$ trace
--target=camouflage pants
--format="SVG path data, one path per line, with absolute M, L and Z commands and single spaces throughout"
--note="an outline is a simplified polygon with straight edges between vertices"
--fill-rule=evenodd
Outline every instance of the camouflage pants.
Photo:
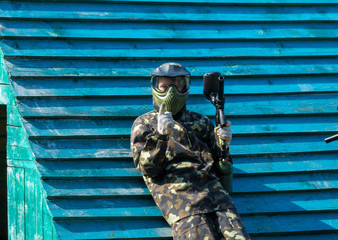
M 229 209 L 210 213 L 196 215 L 184 218 L 179 221 L 172 226 L 174 240 L 220 240 L 224 239 L 229 240 L 249 240 L 251 239 L 244 226 L 241 221 L 236 209 Z

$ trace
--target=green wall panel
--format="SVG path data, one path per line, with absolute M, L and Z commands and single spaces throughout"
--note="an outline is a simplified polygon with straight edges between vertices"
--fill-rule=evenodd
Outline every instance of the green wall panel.
M 9 195 L 9 230 L 10 228 L 9 234 L 12 239 L 25 239 L 25 200 L 24 196 L 25 192 L 25 170 L 21 168 L 8 168 L 8 186 L 12 185 L 13 188 L 9 188 L 8 197 Z
M 5 132 L 7 129 L 7 138 L 0 138 L 0 144 L 5 147 L 5 150 L 0 152 L 2 158 L 7 158 L 7 168 L 8 224 L 8 239 L 15 240 L 23 240 L 56 239 L 54 227 L 52 221 L 52 217 L 47 205 L 45 193 L 40 180 L 41 176 L 37 170 L 34 160 L 35 159 L 28 141 L 28 137 L 22 124 L 22 117 L 16 104 L 14 91 L 10 83 L 7 69 L 4 63 L 3 55 L 2 54 L 0 60 L 1 64 L 0 87 L 0 103 L 4 104 L 7 109 L 7 117 L 2 117 L 0 123 L 5 125 Z
M 24 147 L 28 147 L 30 146 L 24 128 L 15 126 L 7 126 L 7 134 L 8 132 L 7 144 L 11 146 Z
M 7 69 L 5 64 L 3 60 L 2 60 L 1 60 L 0 65 L 0 84 L 9 84 L 9 78 Z M 3 54 L 0 48 L 1 57 L 0 55 L 1 59 L 2 59 L 3 59 Z
M 8 208 L 9 230 L 9 239 L 25 239 L 29 240 L 34 239 L 53 239 L 53 234 L 55 234 L 54 226 L 52 224 L 50 212 L 47 206 L 44 191 L 41 185 L 40 177 L 35 168 L 32 169 L 19 167 L 17 166 L 13 167 L 9 165 L 7 169 L 8 175 Z
M 2 104 L 7 104 L 14 105 L 15 103 L 15 99 L 13 91 L 10 85 L 8 84 L 1 84 L 0 82 L 0 102 L 4 103 Z

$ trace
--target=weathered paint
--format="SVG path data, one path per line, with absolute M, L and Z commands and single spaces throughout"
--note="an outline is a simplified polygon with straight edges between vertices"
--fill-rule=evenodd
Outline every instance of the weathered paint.
M 41 176 L 38 172 L 34 160 L 35 159 L 28 141 L 28 137 L 22 124 L 22 119 L 15 100 L 15 94 L 9 81 L 10 77 L 4 62 L 2 54 L 0 60 L 1 65 L 0 86 L 0 101 L 7 109 L 7 115 L 2 122 L 7 130 L 7 138 L 0 143 L 5 147 L 5 152 L 1 153 L 1 157 L 7 159 L 7 188 L 8 239 L 15 240 L 20 239 L 35 240 L 52 238 L 55 233 L 54 226 L 51 221 L 52 218 L 49 210 L 43 212 L 43 208 L 48 208 L 46 200 L 44 196 L 45 194 L 40 180 Z M 47 235 L 43 233 L 44 229 L 51 229 Z
M 7 131 L 8 135 L 7 140 L 7 144 L 10 146 L 25 147 L 29 147 L 29 144 L 28 139 L 23 128 L 22 127 L 12 126 L 8 125 L 10 126 L 7 126 Z
M 0 5 L 5 11 L 0 12 L 3 18 L 7 18 L 42 19 L 51 21 L 60 19 L 71 20 L 96 20 L 144 21 L 149 21 L 153 20 L 162 21 L 170 21 L 174 20 L 187 21 L 243 21 L 243 19 L 250 21 L 319 21 L 337 21 L 338 17 L 333 9 L 330 11 L 323 9 L 319 11 L 311 5 L 301 5 L 304 1 L 298 2 L 299 6 L 281 5 L 278 12 L 274 11 L 274 7 L 267 6 L 263 9 L 254 5 L 238 6 L 233 6 L 224 1 L 208 1 L 208 5 L 201 4 L 192 8 L 186 5 L 180 6 L 181 11 L 186 14 L 176 15 L 177 8 L 176 4 L 183 1 L 170 1 L 166 6 L 162 6 L 161 13 L 158 12 L 158 6 L 155 1 L 139 1 L 136 9 L 134 5 L 127 1 L 121 1 L 117 4 L 113 1 L 109 4 L 101 4 L 85 3 L 82 1 L 69 3 L 66 2 L 54 4 L 52 3 L 47 6 L 43 6 L 44 2 L 28 3 L 22 3 L 14 7 L 6 2 Z M 241 1 L 228 1 L 228 3 L 238 3 Z M 71 8 L 75 10 L 71 11 L 64 11 Z M 248 2 L 246 3 L 254 3 L 254 1 Z M 285 3 L 284 0 L 279 3 Z M 193 3 L 197 1 L 189 1 Z M 211 3 L 219 3 L 217 4 L 209 4 Z M 44 11 L 40 11 L 43 7 Z
M 76 126 L 73 119 L 60 119 L 56 118 L 46 119 L 37 119 L 24 120 L 25 127 L 30 139 L 34 140 L 45 139 L 53 139 L 69 137 L 76 138 L 83 136 L 90 138 L 98 138 L 101 136 L 118 138 L 116 137 L 128 137 L 130 132 L 133 121 L 133 119 L 126 119 L 122 120 L 118 119 L 76 119 Z M 253 133 L 257 135 L 262 135 L 285 134 L 289 133 L 298 134 L 305 134 L 311 132 L 315 133 L 317 132 L 332 134 L 336 131 L 336 116 L 325 115 L 327 116 L 313 116 L 310 118 L 307 116 L 281 116 L 277 118 L 272 117 L 258 118 L 260 117 L 241 118 L 232 116 L 232 122 L 234 123 L 232 127 L 234 136 L 247 136 Z M 256 125 L 249 125 L 253 120 Z M 86 128 L 86 132 L 82 130 Z
M 1 60 L 0 64 L 0 84 L 4 84 L 8 85 L 9 83 L 9 78 L 6 66 L 4 62 L 5 61 Z M 0 56 L 1 58 L 2 60 L 3 59 L 3 52 L 1 48 L 0 49 Z
M 142 77 L 149 76 L 153 70 L 153 66 L 159 65 L 164 62 L 171 59 L 151 60 L 143 60 L 139 62 L 111 61 L 105 60 L 96 61 L 86 60 L 51 60 L 49 61 L 33 59 L 29 61 L 25 60 L 14 60 L 12 59 L 7 61 L 8 66 L 11 70 L 11 76 L 18 78 L 47 77 L 51 78 L 56 75 L 60 77 Z M 182 64 L 187 65 L 187 69 L 192 72 L 192 77 L 201 77 L 203 73 L 215 70 L 220 72 L 225 75 L 234 76 L 240 76 L 245 77 L 253 75 L 279 76 L 282 72 L 288 75 L 329 74 L 338 74 L 338 68 L 335 64 L 337 59 L 318 59 L 314 58 L 300 59 L 277 59 L 272 62 L 270 59 L 266 59 L 252 60 L 253 59 L 237 60 L 225 59 L 219 60 L 211 59 L 207 61 L 203 59 L 198 59 L 193 61 L 179 60 Z M 194 67 L 189 66 L 194 65 Z
M 301 41 L 294 41 L 287 39 L 280 39 L 272 42 L 249 41 L 245 39 L 236 39 L 236 41 L 212 42 L 202 39 L 201 41 L 194 43 L 194 50 L 189 47 L 192 42 L 175 39 L 175 47 L 171 49 L 167 42 L 159 41 L 149 43 L 141 40 L 133 39 L 128 38 L 123 41 L 114 40 L 102 41 L 93 38 L 91 41 L 83 41 L 75 39 L 60 40 L 46 39 L 38 39 L 34 40 L 28 39 L 20 39 L 6 40 L 2 41 L 1 46 L 8 59 L 14 59 L 19 57 L 42 58 L 60 59 L 61 58 L 85 59 L 104 58 L 112 59 L 115 57 L 137 57 L 149 59 L 174 57 L 179 58 L 194 57 L 192 58 L 231 57 L 241 58 L 246 57 L 271 57 L 275 58 L 286 57 L 332 56 L 336 54 L 337 48 L 337 40 L 331 40 L 325 39 L 318 41 L 310 39 L 305 42 Z M 53 45 L 49 44 L 53 41 Z
M 150 195 L 143 198 L 132 198 L 127 199 L 123 198 L 103 199 L 98 199 L 94 198 L 88 199 L 53 199 L 48 203 L 53 214 L 56 219 L 68 218 L 79 219 L 82 217 L 92 217 L 104 219 L 115 217 L 142 217 L 146 218 L 161 217 L 162 215 L 159 209 L 157 208 Z M 242 206 L 241 215 L 244 216 L 256 213 L 289 213 L 306 210 L 310 212 L 329 210 L 336 210 L 338 192 L 320 191 L 318 192 L 304 193 L 299 196 L 299 194 L 290 192 L 279 192 L 279 199 L 275 199 L 274 195 L 267 193 L 262 193 L 252 194 L 249 200 L 245 195 L 233 195 L 233 199 Z
M 8 196 L 7 191 L 7 179 L 6 148 L 6 144 L 7 134 L 6 127 L 7 119 L 6 121 L 7 111 L 6 106 L 5 104 L 1 104 L 1 100 L 0 102 L 0 187 L 0 230 L 1 228 L 0 235 L 0 239 L 7 239 L 8 233 L 8 211 L 7 200 Z
M 147 96 L 135 102 L 133 98 L 79 98 L 42 99 L 38 102 L 34 99 L 22 99 L 19 103 L 22 112 L 27 118 L 48 116 L 49 117 L 75 117 L 79 116 L 86 117 L 107 117 L 118 118 L 125 117 L 134 118 L 144 113 L 153 109 L 151 96 Z M 227 99 L 227 106 L 225 113 L 234 117 L 257 116 L 282 115 L 296 115 L 300 114 L 317 115 L 318 113 L 329 114 L 335 114 L 337 111 L 338 94 L 334 93 L 326 93 L 328 94 L 296 95 L 281 95 L 237 96 L 229 96 Z M 197 97 L 191 96 L 187 102 L 187 110 L 198 111 L 204 115 L 211 116 L 215 115 L 215 109 L 210 107 L 210 103 L 201 96 Z
M 39 97 L 65 97 L 102 96 L 122 96 L 126 97 L 131 95 L 128 89 L 129 84 L 124 86 L 116 86 L 127 79 L 124 78 L 108 79 L 83 79 L 79 82 L 74 79 L 68 78 L 61 81 L 56 79 L 32 79 L 16 80 L 13 86 L 19 99 L 27 99 Z M 260 94 L 275 94 L 310 93 L 326 93 L 333 92 L 338 89 L 338 81 L 336 76 L 319 76 L 315 77 L 311 76 L 291 77 L 283 77 L 277 76 L 249 78 L 237 77 L 227 77 L 226 82 L 225 96 L 229 96 L 243 94 L 259 95 Z M 137 96 L 148 96 L 151 89 L 148 85 L 149 79 L 128 78 L 128 83 L 135 85 L 133 93 Z M 189 92 L 190 96 L 199 96 L 203 91 L 203 81 L 199 78 L 193 78 L 193 82 Z M 38 86 L 35 88 L 30 88 L 30 86 Z M 330 81 L 330 84 L 325 83 Z
M 283 173 L 269 176 L 257 176 L 253 175 L 249 176 L 237 176 L 234 180 L 234 193 L 258 193 L 299 191 L 320 189 L 325 190 L 336 189 L 338 186 L 338 182 L 336 179 L 336 173 L 332 172 L 333 173 L 295 173 L 289 176 Z M 73 198 L 77 196 L 82 197 L 87 197 L 94 196 L 98 197 L 111 196 L 131 196 L 135 195 L 140 196 L 145 196 L 150 194 L 147 188 L 143 186 L 142 179 L 125 178 L 123 179 L 112 180 L 110 179 L 104 179 L 100 180 L 94 179 L 65 179 L 47 179 L 43 182 L 48 195 L 52 198 L 65 196 Z
M 56 159 L 94 159 L 101 158 L 103 159 L 132 157 L 129 148 L 129 139 L 72 139 L 71 143 L 67 140 L 32 140 L 31 143 L 37 159 L 41 160 Z M 298 135 L 296 136 L 279 136 L 245 137 L 233 139 L 233 144 L 231 149 L 234 156 L 243 156 L 247 157 L 251 155 L 264 154 L 289 154 L 313 153 L 334 151 L 338 148 L 336 144 L 329 145 L 321 141 L 325 135 Z M 291 146 L 289 145 L 301 137 L 304 142 L 298 142 L 296 146 Z
M 192 23 L 182 23 L 171 22 L 169 26 L 166 26 L 162 23 L 144 23 L 143 21 L 137 22 L 132 21 L 128 22 L 82 22 L 51 22 L 12 20 L 2 20 L 3 29 L 0 36 L 15 37 L 28 37 L 51 38 L 63 37 L 80 39 L 78 38 L 113 39 L 126 39 L 130 38 L 137 39 L 142 39 L 146 38 L 151 39 L 189 39 L 193 40 L 206 39 L 257 39 L 262 39 L 269 40 L 279 38 L 297 39 L 306 38 L 314 38 L 318 39 L 325 38 L 333 39 L 337 38 L 338 32 L 335 28 L 338 23 L 327 23 L 320 28 L 320 24 L 314 23 L 296 23 L 294 24 L 277 22 L 278 27 L 284 30 L 274 29 L 272 23 L 260 23 L 252 22 L 251 25 L 247 23 L 238 23 L 239 29 L 233 27 L 232 23 L 217 23 L 212 22 L 207 25 Z M 201 29 L 205 33 L 201 35 Z M 198 29 L 200 25 L 202 28 Z
M 155 67 L 166 61 L 178 61 L 192 72 L 192 84 L 188 108 L 213 117 L 215 110 L 202 95 L 203 85 L 201 76 L 208 71 L 221 71 L 225 76 L 226 112 L 232 123 L 234 137 L 231 146 L 234 162 L 234 192 L 232 196 L 245 224 L 255 240 L 314 240 L 334 238 L 337 232 L 337 167 L 338 142 L 324 143 L 323 139 L 337 132 L 338 72 L 337 1 L 293 0 L 177 0 L 173 1 L 151 0 L 114 1 L 110 0 L 70 1 L 18 1 L 14 4 L 10 1 L 0 2 L 1 34 L 3 40 L 0 44 L 5 58 L 1 68 L 7 67 L 11 75 L 0 82 L 4 87 L 0 91 L 17 97 L 1 98 L 5 101 L 13 100 L 8 106 L 11 137 L 8 144 L 8 165 L 22 176 L 34 178 L 36 169 L 42 178 L 32 191 L 43 192 L 42 198 L 34 196 L 32 192 L 25 193 L 23 198 L 32 199 L 38 204 L 24 219 L 28 222 L 35 222 L 38 211 L 44 212 L 42 222 L 50 226 L 43 229 L 43 239 L 149 239 L 171 239 L 171 231 L 162 218 L 139 174 L 133 166 L 129 148 L 130 127 L 135 117 L 152 109 L 149 81 L 149 75 Z M 26 231 L 26 236 L 41 235 L 41 229 L 31 228 Z M 22 220 L 20 215 L 11 216 L 11 221 Z M 28 189 L 35 180 L 28 180 L 25 185 Z M 20 232 L 22 223 L 14 230 Z M 46 199 L 48 204 L 38 205 Z
M 338 157 L 336 153 L 319 153 L 306 156 L 302 155 L 298 156 L 272 156 L 268 158 L 265 156 L 261 156 L 251 157 L 251 161 L 248 161 L 246 156 L 237 156 L 234 165 L 234 176 L 241 176 L 250 174 L 254 175 L 265 174 L 288 173 L 296 172 L 313 173 L 317 171 L 336 171 L 338 163 L 334 160 Z M 94 161 L 90 159 L 86 161 L 68 161 L 69 159 L 62 160 L 60 158 L 59 161 L 44 161 L 37 164 L 38 169 L 44 177 L 53 178 L 71 178 L 75 179 L 80 176 L 88 178 L 116 178 L 120 177 L 131 178 L 138 178 L 141 176 L 135 169 L 133 163 L 129 160 L 113 162 L 98 159 Z M 20 161 L 14 161 L 13 164 L 20 164 Z M 255 165 L 251 163 L 255 161 Z

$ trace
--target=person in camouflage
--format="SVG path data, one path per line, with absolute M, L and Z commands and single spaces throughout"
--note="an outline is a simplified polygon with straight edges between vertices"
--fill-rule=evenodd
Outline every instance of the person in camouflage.
M 214 125 L 206 116 L 187 110 L 185 106 L 189 90 L 190 73 L 178 63 L 166 63 L 157 68 L 152 74 L 151 86 L 152 84 L 154 110 L 140 116 L 134 121 L 131 134 L 131 148 L 135 165 L 141 174 L 156 204 L 161 210 L 164 217 L 173 230 L 173 239 L 203 239 L 208 240 L 227 239 L 246 240 L 250 238 L 229 195 L 223 188 L 214 170 L 214 162 L 220 158 L 220 152 L 214 132 Z M 215 133 L 229 144 L 232 136 L 229 123 L 226 128 L 221 128 Z

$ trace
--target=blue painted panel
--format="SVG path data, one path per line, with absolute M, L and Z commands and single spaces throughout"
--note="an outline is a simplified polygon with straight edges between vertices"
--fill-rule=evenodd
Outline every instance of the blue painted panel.
M 129 137 L 132 124 L 135 119 L 125 119 L 121 120 L 117 119 L 113 120 L 109 119 L 76 119 L 76 126 L 74 123 L 74 119 L 45 119 L 29 119 L 29 121 L 24 121 L 26 129 L 29 134 L 30 139 L 52 139 L 69 137 L 67 138 L 108 138 L 106 137 L 115 138 L 124 136 Z M 245 118 L 240 118 L 232 116 L 228 119 L 233 123 L 232 127 L 233 135 L 237 136 L 258 135 L 256 136 L 267 135 L 292 134 L 312 134 L 323 133 L 332 134 L 337 130 L 336 116 L 311 116 L 311 119 L 307 116 L 286 116 L 275 118 L 268 117 L 260 118 L 255 117 Z M 214 121 L 214 117 L 212 117 L 210 121 Z M 251 122 L 255 122 L 255 125 L 251 125 Z
M 133 96 L 148 96 L 151 91 L 149 78 L 140 77 L 138 78 L 127 78 L 118 77 L 111 79 L 103 79 L 97 78 L 76 80 L 76 78 L 56 79 L 18 79 L 13 84 L 17 96 L 21 99 L 27 99 L 37 97 L 72 97 L 76 96 L 80 97 L 85 96 L 130 96 L 129 86 L 133 84 Z M 297 77 L 291 76 L 287 76 L 283 77 L 277 76 L 254 77 L 246 78 L 235 76 L 228 76 L 225 80 L 225 96 L 238 95 L 280 94 L 305 93 L 321 93 L 338 91 L 338 81 L 336 75 L 324 76 L 309 76 L 301 76 Z M 189 93 L 192 97 L 203 94 L 203 82 L 201 77 L 193 77 Z
M 6 59 L 25 57 L 44 58 L 52 59 L 59 58 L 72 58 L 76 59 L 89 58 L 124 58 L 128 57 L 151 58 L 188 58 L 211 58 L 216 57 L 220 58 L 237 57 L 286 57 L 333 56 L 337 56 L 337 40 L 333 39 L 331 40 L 323 39 L 319 40 L 307 39 L 305 42 L 303 39 L 297 40 L 278 39 L 269 42 L 257 40 L 215 41 L 209 40 L 203 40 L 194 42 L 176 39 L 172 42 L 162 41 L 127 39 L 120 41 L 114 40 L 100 41 L 93 39 L 85 39 L 81 40 L 71 39 L 64 40 L 56 39 L 50 39 L 46 40 L 42 39 L 23 39 L 25 40 L 17 39 L 13 40 L 3 40 L 0 45 L 6 55 Z
M 40 172 L 44 177 L 53 178 L 67 178 L 90 177 L 97 177 L 104 178 L 106 177 L 111 178 L 126 177 L 124 176 L 133 177 L 141 177 L 140 173 L 136 169 L 131 159 L 125 160 L 127 161 L 122 160 L 116 161 L 100 161 L 98 160 L 93 162 L 93 160 L 85 161 L 44 161 L 37 163 L 38 168 Z
M 269 40 L 279 38 L 297 39 L 304 38 L 326 38 L 333 39 L 338 36 L 337 23 L 333 23 L 329 22 L 325 24 L 316 23 L 294 23 L 292 24 L 280 22 L 274 23 L 238 23 L 235 28 L 232 23 L 220 23 L 216 22 L 208 23 L 183 23 L 171 22 L 167 25 L 156 22 L 143 23 L 142 21 L 138 22 L 131 21 L 127 22 L 75 22 L 76 21 L 65 22 L 23 21 L 7 20 L 3 20 L 1 25 L 5 26 L 0 34 L 7 37 L 24 37 L 53 38 L 59 37 L 76 38 L 115 39 L 126 39 L 130 38 L 137 39 L 190 39 L 194 40 L 205 39 L 262 39 Z M 201 35 L 201 30 L 205 33 Z
M 56 222 L 56 228 L 59 234 L 61 239 L 69 240 L 76 239 L 119 239 L 157 239 L 159 238 L 170 239 L 171 235 L 171 230 L 165 221 L 156 219 L 146 221 L 137 219 L 125 220 L 119 219 L 118 221 L 100 220 L 88 221 L 84 220 L 80 221 L 68 221 Z
M 338 163 L 334 159 L 338 158 L 338 153 L 332 154 L 326 154 L 328 153 L 306 156 L 290 155 L 286 157 L 277 155 L 268 157 L 264 156 L 256 157 L 250 156 L 250 160 L 248 162 L 247 157 L 239 157 L 234 154 L 234 172 L 235 176 L 254 174 L 272 174 L 284 172 L 292 173 L 299 172 L 306 172 L 310 173 L 318 171 L 336 171 Z M 139 177 L 140 175 L 134 166 L 132 159 L 122 160 L 124 159 L 107 161 L 98 160 L 94 161 L 90 159 L 86 161 L 72 161 L 68 158 L 63 161 L 40 161 L 37 165 L 40 172 L 44 177 L 53 178 L 66 178 L 89 177 L 106 177 L 110 178 L 117 177 Z
M 139 217 L 151 219 L 153 217 L 161 217 L 162 215 L 161 211 L 157 208 L 153 200 L 150 196 L 142 197 L 118 198 L 108 198 L 104 199 L 92 198 L 81 199 L 77 198 L 69 199 L 53 199 L 49 201 L 50 208 L 53 213 L 54 217 L 59 219 L 64 218 L 80 218 L 84 216 L 88 218 L 101 218 L 128 217 Z
M 142 178 L 106 179 L 107 178 L 97 179 L 87 179 L 83 178 L 80 180 L 68 179 L 46 179 L 43 183 L 49 197 L 88 197 L 95 195 L 96 197 L 113 196 L 130 196 L 134 195 L 139 196 L 145 196 L 150 194 L 144 183 Z M 337 174 L 331 173 L 323 173 L 319 174 L 303 174 L 263 176 L 246 176 L 234 178 L 234 193 L 256 193 L 279 192 L 304 191 L 307 190 L 311 191 L 319 189 L 321 190 L 338 189 L 338 181 Z
M 236 4 L 240 3 L 247 4 L 278 4 L 278 8 L 280 3 L 281 4 L 285 4 L 290 5 L 294 4 L 299 5 L 304 5 L 309 4 L 313 5 L 332 4 L 338 4 L 337 0 L 323 0 L 319 2 L 315 0 L 301 0 L 303 1 L 295 0 L 169 0 L 171 1 L 165 0 L 124 0 L 124 2 L 139 3 L 163 3 L 170 4 L 168 3 L 175 4 L 184 3 L 217 4 Z M 99 3 L 108 2 L 117 2 L 114 0 L 88 0 L 91 2 Z
M 334 239 L 337 237 L 337 233 L 304 233 L 302 234 L 292 235 L 274 236 L 264 236 L 254 237 L 255 240 L 315 240 L 330 239 Z
M 138 179 L 126 179 L 122 180 L 118 179 L 110 180 L 111 179 L 82 180 L 45 180 L 44 183 L 45 190 L 47 191 L 48 198 L 63 197 L 89 197 L 94 195 L 98 197 L 111 196 L 140 196 L 149 195 L 149 192 L 142 179 L 140 178 Z
M 337 226 L 337 214 L 331 213 L 332 214 L 323 213 L 311 214 L 307 215 L 305 214 L 289 215 L 267 216 L 248 216 L 242 219 L 248 231 L 255 233 L 273 233 L 276 235 L 285 232 L 283 233 L 295 232 L 302 233 L 307 231 L 310 232 L 312 231 L 315 232 L 319 229 L 324 230 L 324 229 L 328 232 L 336 232 Z M 260 225 L 255 224 L 260 221 Z
M 49 201 L 49 205 L 54 217 L 59 220 L 67 218 L 70 219 L 79 219 L 82 217 L 99 219 L 111 219 L 119 217 L 141 217 L 145 219 L 150 219 L 154 217 L 162 217 L 161 211 L 157 208 L 150 195 L 148 196 L 133 198 L 115 197 L 104 199 L 99 199 L 94 196 L 91 198 L 83 198 L 53 199 Z M 251 194 L 250 197 L 240 194 L 234 194 L 232 197 L 236 205 L 241 207 L 239 210 L 241 216 L 263 213 L 267 214 L 290 213 L 297 213 L 305 211 L 309 212 L 336 211 L 338 207 L 337 196 L 337 191 L 329 191 L 325 192 L 321 191 L 316 192 L 312 191 L 307 193 L 303 192 L 280 192 L 277 200 L 273 194 L 265 193 Z
M 36 159 L 49 159 L 53 158 L 68 159 L 91 158 L 120 158 L 131 157 L 130 148 L 130 144 L 128 139 L 89 139 L 85 140 L 81 139 L 74 139 L 70 142 L 66 140 L 32 141 L 32 147 L 36 154 Z M 333 151 L 337 150 L 337 143 L 327 144 L 323 141 L 324 136 L 317 136 L 299 135 L 301 136 L 285 137 L 251 137 L 237 138 L 232 141 L 231 153 L 236 156 L 244 156 L 260 154 L 272 154 L 311 153 Z M 303 138 L 304 142 L 299 143 L 296 139 Z
M 9 123 L 21 127 L 21 116 L 37 161 L 33 162 L 25 143 L 12 140 L 10 166 L 31 168 L 38 167 L 57 229 L 45 229 L 44 236 L 54 239 L 94 239 L 171 239 L 171 232 L 155 205 L 139 174 L 133 166 L 129 148 L 130 127 L 135 117 L 152 109 L 149 82 L 149 75 L 155 67 L 167 61 L 179 61 L 192 72 L 192 84 L 188 108 L 213 117 L 215 110 L 203 97 L 202 76 L 205 72 L 219 71 L 226 75 L 226 112 L 233 124 L 234 139 L 230 148 L 234 158 L 234 181 L 235 191 L 232 196 L 253 239 L 276 239 L 315 240 L 335 237 L 337 232 L 337 167 L 338 142 L 327 144 L 322 140 L 338 130 L 337 120 L 338 84 L 337 78 L 338 34 L 337 1 L 291 0 L 174 0 L 132 0 L 122 1 L 102 0 L 60 1 L 0 1 L 1 35 L 3 39 L 0 43 L 12 80 L 4 79 L 3 83 L 12 85 L 20 111 L 11 113 Z M 44 222 L 51 223 L 48 217 L 49 209 L 44 207 Z M 15 135 L 15 128 L 10 127 L 11 133 Z M 33 236 L 29 229 L 28 236 Z
M 115 4 L 111 1 L 112 4 L 95 4 L 95 1 L 90 3 L 85 3 L 82 1 L 79 3 L 61 3 L 56 4 L 32 3 L 24 3 L 14 6 L 8 3 L 0 3 L 0 8 L 7 10 L 0 12 L 3 17 L 11 19 L 16 18 L 43 19 L 47 19 L 88 20 L 115 20 L 128 21 L 165 20 L 170 21 L 174 20 L 195 21 L 292 21 L 302 21 L 317 20 L 321 21 L 338 20 L 335 14 L 337 9 L 333 6 L 329 9 L 322 9 L 319 11 L 311 5 L 305 6 L 279 6 L 279 11 L 275 12 L 273 7 L 270 6 L 258 7 L 254 5 L 243 5 L 235 6 L 218 4 L 221 3 L 229 3 L 222 1 L 208 1 L 209 5 L 193 4 L 200 1 L 184 1 L 191 4 L 178 6 L 175 4 L 165 5 L 158 9 L 158 4 L 153 4 L 149 1 L 140 1 L 136 8 L 132 3 L 125 3 Z M 183 1 L 172 1 L 169 3 L 177 3 Z M 242 1 L 229 1 L 235 3 L 244 2 Z M 184 12 L 178 16 L 177 11 Z M 299 5 L 305 1 L 298 2 Z M 209 3 L 219 3 L 214 5 Z M 280 2 L 285 4 L 285 1 Z
M 136 239 L 139 238 L 151 238 L 156 236 L 161 237 L 171 237 L 171 232 L 170 228 L 166 227 L 164 222 L 156 221 L 152 221 L 136 220 L 132 221 L 128 220 L 120 220 L 117 227 L 115 221 L 103 220 L 97 220 L 95 221 L 71 221 L 57 223 L 56 227 L 62 235 L 60 236 L 64 239 L 71 239 L 71 237 L 81 237 L 83 239 L 109 239 L 113 236 L 116 238 L 123 238 L 127 237 Z M 243 217 L 243 222 L 246 224 L 249 231 L 256 235 L 260 233 L 278 235 L 282 231 L 285 233 L 292 232 L 295 230 L 300 233 L 307 231 L 311 231 L 315 232 L 319 229 L 324 229 L 333 232 L 337 226 L 337 221 L 327 221 L 327 217 L 335 217 L 325 213 L 317 213 L 319 214 L 301 215 L 280 215 L 273 218 L 270 216 L 249 216 Z M 149 228 L 150 225 L 153 231 L 146 232 L 143 230 Z M 258 222 L 265 224 L 261 227 L 255 223 Z M 90 237 L 94 234 L 95 237 Z
M 102 60 L 98 61 L 82 60 L 52 60 L 48 61 L 42 60 L 8 60 L 7 63 L 12 76 L 19 77 L 74 77 L 149 77 L 155 66 L 158 66 L 173 59 L 168 59 L 154 60 L 143 60 L 139 62 L 135 61 L 112 61 Z M 309 58 L 305 59 L 281 59 L 271 60 L 267 59 L 253 60 L 249 59 L 243 60 L 235 60 L 227 59 L 217 60 L 211 59 L 207 61 L 198 59 L 193 61 L 181 60 L 179 62 L 187 67 L 188 70 L 191 71 L 192 75 L 201 77 L 204 73 L 212 71 L 218 71 L 225 75 L 243 76 L 256 75 L 279 75 L 312 74 L 333 74 L 338 72 L 338 68 L 336 64 L 336 59 L 332 58 L 324 59 L 319 60 L 315 58 Z
M 233 156 L 234 164 L 234 175 L 247 174 L 252 174 L 256 175 L 261 174 L 275 174 L 283 172 L 291 173 L 300 172 L 312 173 L 318 171 L 336 171 L 338 166 L 336 160 L 338 156 L 338 152 L 332 153 L 319 153 L 320 148 L 316 153 L 308 154 L 301 154 L 293 155 L 289 154 L 285 155 L 270 154 L 272 155 L 250 156 L 251 157 L 243 156 Z
M 25 117 L 74 117 L 78 116 L 85 117 L 114 117 L 118 118 L 125 117 L 134 118 L 144 113 L 153 110 L 151 96 L 144 98 L 138 98 L 136 103 L 134 98 L 116 98 L 112 97 L 106 98 L 90 98 L 86 99 L 82 98 L 78 99 L 67 98 L 35 100 L 21 100 L 19 103 L 22 113 Z M 338 94 L 314 94 L 312 95 L 296 95 L 240 96 L 229 96 L 226 101 L 225 113 L 230 116 L 257 116 L 280 115 L 289 115 L 302 114 L 313 115 L 322 113 L 325 114 L 337 114 L 337 108 Z M 195 97 L 191 96 L 187 102 L 187 109 L 198 112 L 208 116 L 213 116 L 215 113 L 215 109 L 206 99 L 201 96 Z

